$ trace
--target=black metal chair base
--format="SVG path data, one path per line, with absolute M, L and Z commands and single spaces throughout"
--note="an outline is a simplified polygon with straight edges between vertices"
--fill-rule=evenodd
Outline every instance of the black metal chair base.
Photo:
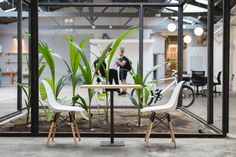
M 125 146 L 124 141 L 114 141 L 113 143 L 109 141 L 102 141 L 100 145 L 102 147 L 121 147 Z

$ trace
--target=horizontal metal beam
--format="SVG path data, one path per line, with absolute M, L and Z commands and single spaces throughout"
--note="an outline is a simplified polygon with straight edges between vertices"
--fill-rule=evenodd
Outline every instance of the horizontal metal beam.
M 46 25 L 48 26 L 43 25 L 39 25 L 39 29 L 42 30 L 47 30 L 64 29 L 92 29 L 91 25 L 59 25 L 52 26 Z M 144 29 L 148 29 L 159 30 L 164 31 L 162 30 L 167 30 L 167 26 L 159 25 L 157 26 L 144 26 Z M 129 29 L 129 28 L 134 26 L 129 25 L 127 26 L 121 25 L 115 25 L 117 26 L 112 26 L 112 29 Z M 16 26 L 14 25 L 8 25 L 0 24 L 0 29 L 16 29 Z M 96 28 L 94 29 L 109 29 L 109 25 L 96 25 Z M 190 29 L 194 29 L 195 27 L 200 26 L 204 28 L 206 27 L 202 25 L 189 25 L 187 26 L 188 30 Z M 27 25 L 23 25 L 23 29 L 28 29 L 28 27 Z
M 47 17 L 139 17 L 139 15 L 137 12 L 131 13 L 127 13 L 123 12 L 121 13 L 113 13 L 107 12 L 103 13 L 99 12 L 80 12 L 82 13 L 76 12 L 39 12 L 39 16 L 40 18 Z M 177 16 L 177 13 L 162 13 L 159 15 L 158 15 L 154 13 L 147 13 L 149 14 L 144 14 L 145 17 L 154 17 L 159 16 L 164 17 Z M 17 13 L 16 11 L 12 12 L 2 12 L 1 10 L 0 15 L 0 17 L 17 17 Z M 207 16 L 207 13 L 183 13 L 184 17 L 189 16 Z M 28 12 L 24 11 L 23 13 L 22 11 L 22 17 L 27 18 L 28 16 Z
M 143 5 L 143 7 L 178 7 L 179 5 L 179 3 L 73 3 L 55 2 L 42 2 L 38 4 L 40 5 L 38 6 L 51 7 L 140 7 L 138 6 Z

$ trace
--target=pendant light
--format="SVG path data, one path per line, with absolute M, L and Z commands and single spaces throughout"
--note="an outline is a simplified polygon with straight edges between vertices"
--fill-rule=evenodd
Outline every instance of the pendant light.
M 176 26 L 175 23 L 172 23 L 168 24 L 167 28 L 169 32 L 174 32 L 176 30 Z
M 184 42 L 188 44 L 189 43 L 193 40 L 192 39 L 190 35 L 185 35 L 183 41 L 184 39 Z
M 202 27 L 198 26 L 200 27 L 196 27 L 194 30 L 194 34 L 197 36 L 201 36 L 202 35 L 204 31 Z

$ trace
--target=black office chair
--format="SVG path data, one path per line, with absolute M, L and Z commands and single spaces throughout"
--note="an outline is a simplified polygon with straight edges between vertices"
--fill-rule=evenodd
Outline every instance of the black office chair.
M 221 85 L 221 77 L 222 71 L 220 71 L 219 73 L 218 71 L 217 77 L 217 81 L 214 81 L 213 83 L 214 91 L 212 91 L 216 94 L 222 95 L 221 94 L 221 92 L 219 91 L 217 91 L 217 85 Z
M 192 76 L 190 84 L 191 86 L 195 86 L 197 88 L 195 94 L 198 98 L 198 95 L 206 96 L 205 92 L 202 90 L 201 94 L 199 91 L 199 87 L 203 87 L 202 88 L 207 84 L 207 78 L 205 76 L 205 71 L 192 71 Z

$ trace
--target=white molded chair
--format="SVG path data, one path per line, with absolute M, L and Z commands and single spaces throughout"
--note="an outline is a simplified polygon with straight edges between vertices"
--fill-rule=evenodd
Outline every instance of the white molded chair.
M 151 106 L 141 109 L 141 112 L 152 112 L 145 137 L 146 146 L 149 146 L 149 140 L 151 132 L 151 130 L 155 127 L 160 124 L 164 124 L 168 129 L 173 142 L 175 147 L 176 147 L 176 142 L 175 137 L 172 126 L 169 113 L 173 111 L 177 108 L 177 106 L 179 99 L 180 92 L 182 88 L 184 81 L 182 81 L 178 83 L 173 92 L 171 96 L 169 101 L 166 104 L 158 106 Z M 165 116 L 161 117 L 158 117 L 156 113 L 158 112 L 159 113 L 165 113 Z M 167 120 L 168 124 L 164 123 L 164 120 Z M 158 121 L 155 121 L 156 120 Z
M 68 112 L 69 114 L 70 122 L 73 136 L 74 142 L 76 145 L 77 143 L 76 135 L 78 137 L 79 141 L 81 140 L 80 137 L 79 129 L 77 123 L 75 119 L 75 112 L 81 112 L 85 111 L 83 108 L 75 106 L 71 106 L 63 105 L 59 104 L 56 100 L 52 90 L 50 86 L 47 81 L 43 80 L 42 81 L 42 82 L 44 86 L 46 91 L 48 104 L 50 108 L 54 111 L 54 115 L 50 130 L 48 135 L 47 144 L 48 145 L 51 137 L 53 142 L 55 136 L 57 125 L 57 121 L 59 117 L 61 112 Z

